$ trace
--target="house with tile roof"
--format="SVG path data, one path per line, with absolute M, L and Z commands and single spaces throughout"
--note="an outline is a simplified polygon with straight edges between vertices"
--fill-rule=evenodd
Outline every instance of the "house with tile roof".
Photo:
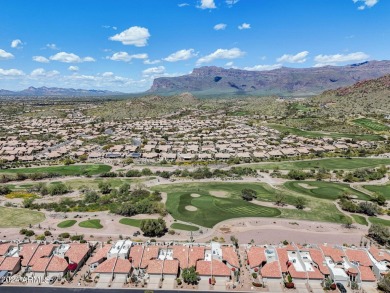
M 380 249 L 374 246 L 372 246 L 368 249 L 367 254 L 371 261 L 373 265 L 372 270 L 377 279 L 379 279 L 388 273 L 389 273 L 390 269 L 390 254 L 388 251 Z
M 0 257 L 0 272 L 6 272 L 7 277 L 8 276 L 11 276 L 19 272 L 21 268 L 21 259 L 18 257 Z

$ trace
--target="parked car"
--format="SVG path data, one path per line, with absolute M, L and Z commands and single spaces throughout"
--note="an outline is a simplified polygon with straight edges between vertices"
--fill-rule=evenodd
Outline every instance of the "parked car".
M 347 293 L 347 291 L 343 284 L 339 283 L 336 283 L 337 288 L 338 288 L 341 293 Z

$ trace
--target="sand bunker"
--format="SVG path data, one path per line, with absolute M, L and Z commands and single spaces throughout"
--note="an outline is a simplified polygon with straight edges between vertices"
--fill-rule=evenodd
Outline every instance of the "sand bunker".
M 298 183 L 298 185 L 306 189 L 316 189 L 319 187 L 309 185 L 309 184 L 302 183 Z
M 198 209 L 194 206 L 189 205 L 184 207 L 186 208 L 185 209 L 189 211 L 195 211 Z
M 192 193 L 191 196 L 192 197 L 196 198 L 202 196 L 199 194 Z
M 224 191 L 209 191 L 209 194 L 216 197 L 224 198 L 228 197 L 228 192 Z

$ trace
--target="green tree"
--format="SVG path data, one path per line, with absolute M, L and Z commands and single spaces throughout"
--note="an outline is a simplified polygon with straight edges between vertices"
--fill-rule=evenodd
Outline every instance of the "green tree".
M 184 282 L 188 284 L 197 284 L 198 280 L 199 280 L 199 276 L 194 266 L 193 266 L 189 268 L 184 268 L 182 272 L 182 277 Z
M 256 198 L 257 196 L 257 195 L 256 191 L 255 191 L 251 189 L 246 189 L 248 188 L 241 190 L 241 196 L 244 200 L 249 201 L 250 201 Z
M 95 191 L 87 191 L 84 195 L 84 202 L 87 203 L 95 203 L 99 200 L 99 196 L 97 192 Z
M 282 192 L 277 192 L 275 195 L 275 204 L 279 206 L 283 206 L 285 203 L 285 197 L 286 197 L 284 193 Z
M 10 187 L 7 185 L 0 185 L 0 195 L 6 195 L 10 193 L 11 191 Z
M 106 181 L 102 181 L 101 183 L 100 181 L 98 187 L 101 193 L 104 194 L 109 194 L 111 192 L 112 188 L 110 183 Z
M 71 190 L 63 183 L 62 182 L 58 183 L 49 185 L 48 189 L 48 193 L 53 196 L 56 195 L 61 195 L 69 192 Z
M 140 226 L 141 231 L 143 232 L 145 236 L 151 237 L 162 236 L 165 234 L 167 229 L 165 220 L 161 218 L 157 219 L 146 219 L 141 221 Z
M 388 227 L 378 224 L 372 224 L 370 228 L 369 227 L 368 236 L 370 237 L 376 241 L 381 245 L 389 245 L 390 243 L 390 232 Z
M 386 274 L 378 283 L 378 289 L 386 293 L 390 293 L 390 274 Z
M 306 204 L 306 199 L 303 197 L 297 197 L 295 203 L 296 208 L 299 209 L 304 209 Z

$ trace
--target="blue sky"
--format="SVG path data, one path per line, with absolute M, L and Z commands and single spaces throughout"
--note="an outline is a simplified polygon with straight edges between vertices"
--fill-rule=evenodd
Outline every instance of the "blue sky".
M 154 78 L 161 76 L 175 76 L 190 73 L 194 67 L 211 65 L 252 70 L 268 70 L 282 67 L 306 67 L 349 64 L 369 60 L 379 60 L 390 59 L 390 1 L 386 0 L 125 0 L 106 1 L 46 0 L 34 1 L 8 0 L 3 2 L 0 12 L 0 89 L 19 90 L 31 86 L 48 86 L 105 89 L 127 92 L 139 92 L 149 88 Z

